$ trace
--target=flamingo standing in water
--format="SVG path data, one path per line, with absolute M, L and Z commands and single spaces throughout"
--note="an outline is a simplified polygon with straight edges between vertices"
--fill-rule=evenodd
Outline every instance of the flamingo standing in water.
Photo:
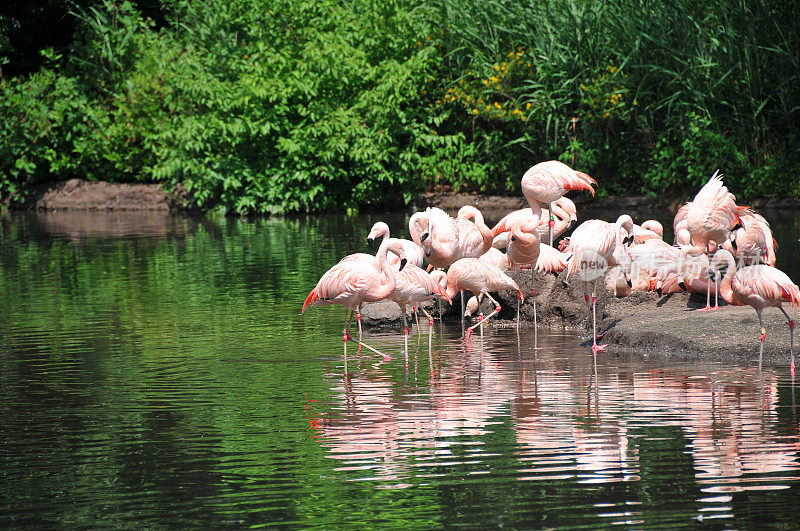
M 777 307 L 786 316 L 790 330 L 790 373 L 793 378 L 795 374 L 795 362 L 793 348 L 793 332 L 795 323 L 782 307 L 782 303 L 789 303 L 796 311 L 800 305 L 800 290 L 785 273 L 771 266 L 762 264 L 744 267 L 736 271 L 731 280 L 723 279 L 720 289 L 720 293 L 727 302 L 734 305 L 749 305 L 755 309 L 759 318 L 760 332 L 759 369 L 761 368 L 766 330 L 763 325 L 762 312 L 766 307 Z
M 523 301 L 523 294 L 514 280 L 498 268 L 478 258 L 465 258 L 457 261 L 450 266 L 447 273 L 447 294 L 450 299 L 460 290 L 468 290 L 480 299 L 484 296 L 488 297 L 495 305 L 494 311 L 474 325 L 468 328 L 466 332 L 467 340 L 474 329 L 499 312 L 501 308 L 499 304 L 488 292 L 513 289 L 518 292 L 519 299 Z
M 412 304 L 415 308 L 419 303 L 436 298 L 443 298 L 451 302 L 445 289 L 435 278 L 419 267 L 409 264 L 396 275 L 396 285 L 395 289 L 388 299 L 397 303 L 400 307 L 403 318 L 405 348 L 406 354 L 408 350 L 408 327 L 406 317 L 406 304 Z M 421 311 L 428 317 L 429 326 L 433 326 L 433 319 L 427 311 L 420 307 Z
M 344 306 L 347 314 L 343 336 L 345 344 L 350 337 L 349 328 L 353 313 L 356 313 L 359 334 L 358 343 L 378 353 L 376 349 L 362 343 L 361 318 L 360 308 L 363 303 L 381 301 L 390 296 L 395 290 L 396 285 L 395 274 L 389 263 L 387 254 L 390 250 L 401 257 L 400 272 L 406 264 L 402 242 L 394 238 L 385 238 L 372 262 L 358 259 L 339 262 L 322 275 L 315 288 L 310 292 L 305 300 L 301 313 L 311 306 L 337 304 Z
M 605 349 L 606 345 L 597 345 L 596 322 L 596 280 L 604 276 L 607 268 L 619 265 L 614 255 L 618 242 L 622 245 L 628 244 L 632 237 L 631 233 L 633 225 L 631 217 L 626 214 L 619 217 L 614 224 L 599 220 L 588 220 L 575 229 L 569 241 L 569 248 L 573 253 L 573 257 L 569 265 L 566 280 L 574 272 L 579 271 L 584 284 L 585 299 L 589 303 L 588 283 L 592 281 L 593 287 L 591 300 L 593 324 L 593 343 L 592 350 L 594 354 Z M 629 288 L 631 282 L 626 278 Z
M 523 218 L 516 221 L 512 227 L 511 231 L 511 235 L 508 242 L 506 253 L 510 268 L 513 270 L 516 265 L 527 265 L 531 267 L 531 296 L 533 301 L 535 334 L 537 333 L 536 304 L 536 292 L 533 284 L 535 280 L 535 266 L 540 254 L 540 237 L 537 231 L 538 223 L 538 219 L 532 215 L 527 218 Z M 518 303 L 517 326 L 519 326 L 519 301 Z
M 541 220 L 542 214 L 540 203 L 547 203 L 552 214 L 552 203 L 564 195 L 568 190 L 588 190 L 594 197 L 594 190 L 592 186 L 597 183 L 587 174 L 574 170 L 562 162 L 553 160 L 539 163 L 527 170 L 523 176 L 521 184 L 523 193 L 534 214 Z M 551 215 L 548 223 L 550 228 L 549 243 L 552 247 L 553 241 L 552 227 L 555 223 Z

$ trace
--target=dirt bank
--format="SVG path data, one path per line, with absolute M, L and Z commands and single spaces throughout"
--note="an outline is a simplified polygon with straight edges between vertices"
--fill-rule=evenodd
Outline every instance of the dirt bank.
M 24 204 L 11 204 L 11 208 L 20 208 L 42 210 L 127 211 L 159 211 L 166 212 L 172 209 L 172 202 L 170 196 L 159 184 L 96 182 L 79 179 L 35 184 L 29 188 L 29 196 Z
M 759 343 L 759 330 L 756 312 L 752 308 L 730 306 L 721 301 L 722 310 L 709 312 L 695 312 L 705 305 L 705 296 L 682 293 L 660 297 L 654 292 L 635 292 L 627 297 L 617 297 L 605 290 L 598 281 L 597 305 L 598 331 L 605 334 L 601 342 L 608 344 L 607 352 L 612 354 L 634 351 L 645 354 L 678 356 L 682 358 L 731 359 L 756 362 Z M 536 274 L 536 301 L 539 326 L 549 329 L 573 331 L 580 341 L 591 341 L 591 306 L 585 301 L 582 281 L 572 277 L 565 286 L 563 273 L 559 276 Z M 790 334 L 785 317 L 776 308 L 764 311 L 764 321 L 767 331 L 767 339 L 764 350 L 765 362 L 776 363 L 788 362 Z M 515 326 L 516 298 L 512 292 L 498 294 L 502 309 L 495 327 Z M 527 334 L 532 327 L 533 311 L 532 300 L 528 297 L 521 307 L 521 318 Z M 530 294 L 531 280 L 529 271 L 510 273 L 526 294 Z M 444 319 L 457 319 L 457 301 Z M 482 307 L 487 314 L 491 309 L 491 302 L 485 300 Z

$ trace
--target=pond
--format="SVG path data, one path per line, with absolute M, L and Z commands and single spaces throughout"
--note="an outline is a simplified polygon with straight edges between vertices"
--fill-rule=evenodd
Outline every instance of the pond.
M 392 361 L 349 347 L 345 373 L 341 339 L 342 308 L 312 308 L 301 316 L 301 304 L 321 274 L 344 254 L 368 250 L 364 237 L 379 217 L 399 230 L 407 216 L 318 216 L 299 219 L 207 219 L 157 214 L 13 213 L 0 220 L 0 406 L 2 413 L 0 524 L 4 527 L 246 527 L 250 526 L 435 528 L 456 526 L 534 528 L 796 526 L 800 483 L 800 434 L 796 384 L 784 366 L 757 370 L 748 359 L 736 364 L 618 354 L 593 356 L 571 333 L 541 332 L 537 339 L 508 327 L 488 330 L 485 339 L 464 343 L 459 326 L 436 324 L 430 339 L 427 328 L 412 332 L 409 356 L 403 356 L 400 329 L 365 330 L 370 343 L 392 354 Z M 797 254 L 797 218 L 785 215 L 776 225 L 784 263 Z

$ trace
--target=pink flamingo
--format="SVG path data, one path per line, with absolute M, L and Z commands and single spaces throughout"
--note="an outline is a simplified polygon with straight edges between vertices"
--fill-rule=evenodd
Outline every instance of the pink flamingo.
M 596 285 L 597 279 L 603 277 L 608 267 L 619 265 L 614 253 L 619 241 L 623 246 L 630 242 L 633 223 L 631 217 L 626 214 L 619 217 L 614 224 L 599 220 L 588 220 L 575 229 L 569 241 L 569 249 L 574 253 L 569 265 L 566 279 L 573 273 L 579 270 L 584 284 L 585 299 L 589 303 L 588 283 L 592 281 L 593 287 L 591 300 L 593 323 L 593 343 L 592 350 L 594 354 L 605 349 L 607 345 L 597 345 L 596 322 Z
M 739 214 L 745 227 L 733 231 L 732 238 L 723 243 L 723 247 L 733 254 L 739 262 L 754 265 L 759 263 L 774 266 L 776 261 L 775 251 L 777 244 L 774 239 L 769 224 L 764 217 L 744 207 L 739 207 Z
M 362 343 L 361 318 L 360 308 L 363 303 L 384 300 L 394 292 L 396 285 L 395 274 L 389 264 L 387 255 L 390 250 L 401 257 L 400 272 L 406 264 L 402 243 L 393 238 L 385 238 L 371 263 L 365 260 L 350 260 L 336 264 L 322 275 L 316 286 L 308 295 L 304 303 L 301 313 L 311 306 L 337 304 L 345 307 L 347 315 L 343 336 L 344 343 L 350 338 L 349 327 L 354 312 L 357 317 L 359 336 L 357 342 L 378 353 L 376 349 Z
M 521 184 L 523 193 L 535 215 L 541 220 L 542 214 L 540 203 L 550 204 L 549 208 L 552 213 L 552 203 L 564 195 L 568 190 L 588 190 L 594 197 L 594 190 L 592 186 L 597 183 L 587 174 L 574 170 L 562 162 L 552 160 L 539 163 L 527 170 L 523 176 Z M 551 229 L 549 237 L 549 245 L 553 245 L 553 235 Z M 548 225 L 552 228 L 555 221 L 551 218 Z
M 466 205 L 459 209 L 456 220 L 459 230 L 459 250 L 458 254 L 459 258 L 465 258 L 472 257 L 479 258 L 492 247 L 493 235 L 490 228 L 484 223 L 484 218 L 480 211 L 474 206 Z
M 658 222 L 654 220 L 646 220 L 641 226 L 634 224 L 632 233 L 634 238 L 633 244 L 641 244 L 650 240 L 663 240 L 663 226 Z
M 409 330 L 406 318 L 406 305 L 411 304 L 416 308 L 421 302 L 437 298 L 443 298 L 451 302 L 444 287 L 433 277 L 419 267 L 409 264 L 396 275 L 396 288 L 388 298 L 397 303 L 400 307 L 403 317 L 405 348 L 406 353 L 408 349 L 408 334 Z M 427 311 L 420 307 L 421 311 L 428 317 L 429 326 L 433 326 L 433 319 Z
M 786 316 L 790 330 L 790 372 L 793 378 L 795 374 L 795 364 L 793 348 L 793 336 L 794 322 L 782 307 L 782 303 L 789 303 L 796 311 L 800 305 L 800 291 L 786 274 L 774 267 L 762 264 L 749 266 L 739 269 L 730 281 L 726 278 L 721 282 L 720 292 L 724 299 L 732 305 L 749 305 L 755 309 L 759 318 L 760 332 L 759 367 L 760 370 L 763 356 L 763 347 L 766 336 L 766 330 L 763 325 L 762 312 L 766 307 L 777 307 Z
M 412 215 L 409 221 L 409 230 L 412 240 L 424 250 L 425 258 L 434 268 L 446 268 L 459 258 L 459 228 L 456 221 L 442 210 L 434 207 L 429 207 L 423 212 L 417 212 Z
M 506 253 L 510 267 L 513 271 L 515 265 L 526 265 L 531 267 L 531 295 L 533 303 L 534 317 L 534 330 L 537 334 L 536 299 L 536 292 L 533 284 L 535 280 L 535 265 L 539 257 L 540 251 L 540 237 L 537 231 L 538 223 L 536 216 L 532 215 L 526 218 L 522 218 L 517 220 L 512 227 Z M 519 305 L 518 303 L 517 326 L 519 326 Z
M 557 274 L 567 268 L 568 255 L 544 243 L 540 243 L 539 248 L 539 254 L 534 267 L 537 272 L 548 274 Z M 511 235 L 511 231 L 501 233 L 493 239 L 493 248 L 483 255 L 480 258 L 498 267 L 502 270 L 509 270 L 510 266 L 507 255 L 500 250 L 506 249 Z M 520 265 L 520 269 L 526 269 L 531 266 L 526 266 Z
M 569 229 L 577 220 L 577 211 L 575 205 L 569 198 L 561 197 L 552 203 L 552 212 L 547 209 L 542 209 L 539 225 L 537 229 L 541 238 L 547 237 L 550 230 L 549 218 L 554 217 L 554 223 L 552 228 L 553 234 L 553 238 L 557 238 Z M 528 207 L 511 212 L 505 216 L 491 229 L 492 233 L 495 237 L 504 232 L 510 231 L 512 226 L 518 219 L 530 217 L 533 213 L 532 209 Z
M 686 212 L 687 227 L 696 250 L 702 253 L 707 253 L 710 249 L 709 245 L 713 242 L 718 246 L 723 244 L 732 231 L 742 226 L 738 208 L 735 202 L 735 197 L 723 184 L 721 174 L 717 171 L 701 189 L 689 205 Z
M 696 311 L 719 310 L 718 299 L 719 271 L 722 266 L 726 266 L 726 274 L 732 279 L 736 269 L 736 263 L 732 254 L 724 249 L 719 249 L 710 260 L 706 255 L 684 255 L 680 253 L 677 267 L 677 271 L 664 276 L 661 287 L 662 293 L 670 293 L 683 290 L 695 293 L 707 293 L 707 303 L 705 307 Z M 713 284 L 715 292 L 715 306 L 710 306 L 710 291 Z
M 480 299 L 484 296 L 488 297 L 495 305 L 494 311 L 474 325 L 468 328 L 466 332 L 467 340 L 475 328 L 499 312 L 500 304 L 490 296 L 489 291 L 496 291 L 512 289 L 517 291 L 520 300 L 524 299 L 523 294 L 514 280 L 499 269 L 477 258 L 464 258 L 453 263 L 447 271 L 447 294 L 450 299 L 460 290 L 469 290 Z M 464 312 L 462 307 L 462 317 Z
M 417 245 L 412 241 L 404 239 L 397 239 L 402 243 L 408 265 L 413 265 L 421 268 L 423 264 L 423 251 L 421 247 Z M 386 238 L 390 238 L 390 230 L 387 224 L 379 221 L 373 225 L 367 239 L 368 242 L 371 246 L 375 240 L 381 237 Z M 389 257 L 391 265 L 397 265 L 400 260 L 398 256 L 393 253 Z

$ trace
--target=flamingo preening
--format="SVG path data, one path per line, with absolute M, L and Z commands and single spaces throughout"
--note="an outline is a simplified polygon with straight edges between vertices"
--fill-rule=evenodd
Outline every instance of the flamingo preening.
M 696 250 L 702 253 L 709 252 L 712 243 L 720 247 L 728 238 L 732 231 L 742 226 L 738 208 L 735 202 L 735 196 L 723 185 L 722 176 L 717 170 L 701 189 L 687 208 L 685 215 L 687 222 L 687 227 Z
M 388 261 L 388 252 L 391 251 L 401 257 L 399 269 L 401 272 L 406 262 L 402 242 L 394 238 L 385 238 L 372 261 L 355 259 L 337 263 L 322 275 L 316 286 L 307 296 L 302 308 L 301 314 L 310 306 L 336 304 L 344 306 L 347 311 L 345 326 L 342 333 L 344 344 L 350 339 L 349 326 L 355 312 L 358 325 L 358 343 L 362 345 L 361 315 L 360 310 L 362 304 L 366 302 L 376 302 L 386 299 L 395 291 L 396 283 L 395 274 Z M 372 347 L 364 345 L 374 351 Z
M 517 291 L 519 299 L 523 300 L 524 296 L 514 280 L 498 268 L 478 258 L 465 258 L 457 261 L 451 265 L 447 273 L 447 294 L 450 299 L 460 290 L 467 290 L 473 293 L 479 300 L 484 296 L 488 297 L 495 305 L 493 312 L 466 330 L 466 338 L 468 339 L 474 329 L 499 312 L 501 308 L 499 304 L 488 292 L 492 291 L 513 290 Z M 462 318 L 464 312 L 462 308 Z

